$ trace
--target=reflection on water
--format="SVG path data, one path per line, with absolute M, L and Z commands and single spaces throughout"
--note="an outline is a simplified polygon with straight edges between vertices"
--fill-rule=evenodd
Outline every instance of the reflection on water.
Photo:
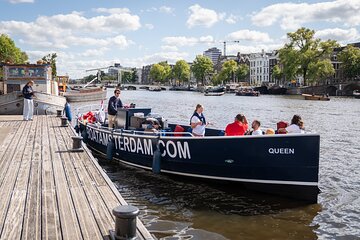
M 213 184 L 197 182 L 160 175 L 155 175 L 147 171 L 122 165 L 100 162 L 123 196 L 129 204 L 135 205 L 141 209 L 141 218 L 147 228 L 159 238 L 170 239 L 192 239 L 265 239 L 269 238 L 288 239 L 296 239 L 302 235 L 301 239 L 315 239 L 316 236 L 310 224 L 319 209 L 319 205 L 306 206 L 302 203 L 253 193 L 242 189 L 223 189 Z
M 201 93 L 183 92 L 122 91 L 122 99 L 124 103 L 134 102 L 139 107 L 152 107 L 153 112 L 161 114 L 171 122 L 183 123 L 187 124 L 196 104 L 200 103 L 204 105 L 206 118 L 217 128 L 223 128 L 231 121 L 237 113 L 244 113 L 249 121 L 260 119 L 263 128 L 271 127 L 275 128 L 276 122 L 283 120 L 290 121 L 293 114 L 299 114 L 303 117 L 307 131 L 321 133 L 320 166 L 320 188 L 322 192 L 319 196 L 319 204 L 310 205 L 248 192 L 242 189 L 227 189 L 202 183 L 195 183 L 161 175 L 157 176 L 143 170 L 117 165 L 102 163 L 111 178 L 115 182 L 124 198 L 131 204 L 138 206 L 141 210 L 141 218 L 151 232 L 161 239 L 323 239 L 359 239 L 360 233 L 360 143 L 359 117 L 360 113 L 360 100 L 351 98 L 332 98 L 330 102 L 314 101 L 304 101 L 300 96 L 275 96 L 243 97 L 226 94 L 220 97 L 204 97 Z M 111 96 L 113 90 L 109 90 L 109 96 Z

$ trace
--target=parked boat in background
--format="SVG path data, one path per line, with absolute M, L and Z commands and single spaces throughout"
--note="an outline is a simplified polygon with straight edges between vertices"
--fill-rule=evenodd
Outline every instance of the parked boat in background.
M 67 100 L 59 94 L 59 86 L 57 81 L 52 79 L 52 70 L 50 64 L 44 64 L 41 60 L 36 64 L 3 64 L 2 69 L 3 76 L 0 80 L 0 114 L 2 115 L 6 114 L 15 115 L 22 115 L 24 98 L 22 94 L 22 89 L 26 84 L 30 80 L 34 81 L 33 89 L 35 93 L 34 100 L 34 114 L 44 115 L 45 114 L 55 114 L 56 110 L 63 109 Z
M 353 96 L 358 99 L 360 99 L 360 90 L 354 90 L 353 92 Z
M 236 96 L 260 96 L 260 92 L 258 91 L 254 91 L 254 89 L 250 88 L 240 88 L 236 91 L 235 95 L 236 93 Z
M 316 95 L 306 94 L 302 94 L 303 97 L 304 95 L 305 100 L 311 100 L 326 101 L 330 101 L 330 97 L 325 95 Z
M 206 92 L 205 91 L 204 96 L 220 96 L 224 95 L 225 92 Z
M 147 89 L 150 91 L 160 91 L 163 89 L 159 86 L 151 86 Z
M 103 87 L 88 87 L 84 88 L 80 88 L 76 90 L 72 90 L 64 93 L 64 97 L 66 97 L 67 101 L 71 103 L 72 102 L 88 102 L 100 100 L 105 100 L 107 92 L 106 91 Z

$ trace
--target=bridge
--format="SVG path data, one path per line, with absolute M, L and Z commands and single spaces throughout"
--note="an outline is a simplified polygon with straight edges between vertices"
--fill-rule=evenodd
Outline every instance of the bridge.
M 335 83 L 326 85 L 316 86 L 312 86 L 301 88 L 301 89 L 300 93 L 315 94 L 328 94 L 332 96 L 352 96 L 354 90 L 360 90 L 360 81 L 358 80 L 356 81 L 352 81 L 339 83 Z

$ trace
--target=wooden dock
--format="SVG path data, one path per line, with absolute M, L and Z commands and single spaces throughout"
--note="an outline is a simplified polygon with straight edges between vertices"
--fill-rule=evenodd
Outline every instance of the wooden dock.
M 75 135 L 71 127 L 60 127 L 61 123 L 60 118 L 53 116 L 34 116 L 34 121 L 22 121 L 22 116 L 0 116 L 0 239 L 69 239 L 73 240 L 82 239 L 110 239 L 108 231 L 115 228 L 114 217 L 111 210 L 118 205 L 126 205 L 125 201 L 87 148 L 82 152 L 71 152 L 72 142 L 71 136 Z M 139 220 L 137 220 L 137 239 L 154 239 Z

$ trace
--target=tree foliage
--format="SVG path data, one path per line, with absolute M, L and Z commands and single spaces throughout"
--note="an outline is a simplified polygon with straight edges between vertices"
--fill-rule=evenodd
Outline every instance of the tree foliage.
M 22 64 L 28 61 L 28 57 L 26 53 L 21 51 L 20 48 L 16 47 L 15 43 L 14 42 L 11 38 L 4 34 L 0 34 L 0 62 L 15 64 Z
M 57 71 L 56 62 L 57 55 L 56 53 L 52 53 L 50 54 L 49 54 L 43 57 L 42 60 L 50 64 L 52 69 L 52 76 L 54 79 L 57 75 Z
M 191 70 L 194 74 L 195 77 L 197 81 L 201 81 L 202 85 L 204 85 L 205 79 L 209 74 L 213 72 L 213 64 L 210 58 L 206 57 L 207 56 L 198 55 L 195 59 L 192 66 L 191 65 Z
M 330 54 L 333 52 L 333 48 L 338 46 L 337 42 L 333 40 L 322 41 L 319 39 L 314 38 L 315 32 L 316 31 L 305 28 L 300 28 L 295 32 L 287 34 L 288 38 L 290 42 L 286 44 L 283 48 L 279 50 L 280 61 L 283 66 L 283 73 L 287 80 L 289 81 L 295 78 L 299 74 L 303 76 L 305 86 L 308 80 L 317 81 L 317 77 L 327 77 L 330 72 L 327 67 L 325 68 L 319 66 L 327 63 L 318 63 L 330 58 Z M 318 71 L 326 70 L 327 72 L 318 72 L 310 71 L 310 67 L 314 69 L 316 65 L 317 67 Z
M 325 59 L 317 62 L 313 62 L 309 64 L 309 79 L 307 79 L 311 82 L 315 82 L 320 79 L 324 79 L 329 76 L 333 75 L 335 72 L 335 71 L 331 62 L 329 59 Z
M 155 81 L 163 83 L 169 78 L 171 73 L 171 69 L 167 62 L 162 62 L 155 64 L 151 67 L 150 72 L 150 78 L 154 81 Z
M 188 82 L 190 77 L 190 67 L 188 63 L 184 60 L 181 60 L 177 61 L 172 71 L 172 75 L 175 80 L 179 80 L 181 82 Z
M 239 64 L 235 73 L 236 76 L 239 81 L 244 81 L 249 74 L 250 69 L 248 65 L 246 64 Z
M 222 68 L 220 72 L 218 77 L 223 81 L 221 82 L 227 82 L 234 79 L 235 72 L 236 72 L 238 67 L 236 61 L 232 60 L 227 60 L 229 61 L 224 62 L 222 66 Z
M 273 81 L 274 79 L 276 83 L 278 81 L 283 77 L 283 73 L 280 67 L 278 66 L 280 65 L 275 65 L 273 69 L 272 75 Z
M 353 79 L 360 78 L 360 49 L 351 45 L 349 45 L 339 54 L 339 58 L 338 58 L 341 62 L 341 68 L 343 69 L 344 75 L 346 78 Z

